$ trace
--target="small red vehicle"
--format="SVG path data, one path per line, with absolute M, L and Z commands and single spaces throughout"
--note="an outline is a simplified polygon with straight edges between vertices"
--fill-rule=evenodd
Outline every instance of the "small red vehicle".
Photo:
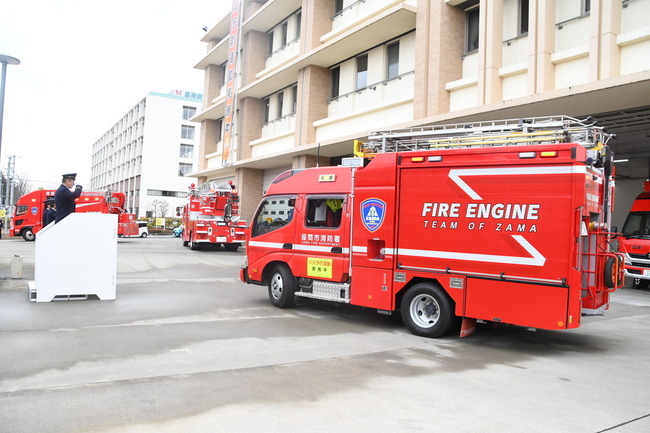
M 643 191 L 635 200 L 629 213 L 622 230 L 622 235 L 619 239 L 619 251 L 625 255 L 625 275 L 633 279 L 633 287 L 641 289 L 646 289 L 650 284 L 650 180 L 645 180 L 643 187 Z
M 118 236 L 138 235 L 138 227 L 135 214 L 126 213 L 124 207 L 126 198 L 124 193 L 117 192 L 83 191 L 80 197 L 76 199 L 76 213 L 92 212 L 118 214 Z M 27 241 L 33 241 L 37 233 L 43 228 L 45 201 L 49 198 L 54 198 L 56 190 L 37 190 L 24 195 L 18 200 L 12 221 L 11 236 L 21 236 Z
M 290 170 L 278 176 L 268 189 L 251 223 L 241 281 L 267 286 L 271 302 L 280 309 L 293 306 L 296 298 L 309 298 L 373 308 L 384 315 L 399 311 L 407 328 L 419 336 L 438 337 L 458 326 L 462 337 L 473 333 L 477 320 L 553 330 L 579 328 L 582 316 L 601 314 L 609 305 L 609 293 L 623 284 L 623 255 L 612 251 L 609 244 L 613 189 L 613 156 L 606 144 L 608 137 L 600 127 L 563 116 L 426 127 L 372 133 L 360 158 L 347 160 L 343 166 Z
M 245 237 L 246 221 L 240 220 L 239 209 L 239 197 L 235 185 L 231 182 L 219 184 L 210 181 L 199 188 L 191 184 L 186 204 L 182 209 L 182 217 L 183 231 L 181 236 L 183 240 L 183 246 L 188 246 L 193 250 L 199 249 L 204 246 L 223 246 L 226 251 L 235 251 L 245 243 Z M 177 213 L 181 215 L 181 209 L 177 209 Z

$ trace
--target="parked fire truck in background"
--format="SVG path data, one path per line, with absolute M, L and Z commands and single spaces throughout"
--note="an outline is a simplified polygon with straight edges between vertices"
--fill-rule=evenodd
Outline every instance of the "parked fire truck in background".
M 239 197 L 235 185 L 231 182 L 217 184 L 213 182 L 208 182 L 197 188 L 193 183 L 190 187 L 186 205 L 182 209 L 182 220 L 183 228 L 182 237 L 184 246 L 189 246 L 193 250 L 206 246 L 222 245 L 226 251 L 236 251 L 245 241 L 246 221 L 240 220 L 239 209 Z M 177 209 L 177 213 L 181 214 L 181 209 Z
M 82 191 L 81 196 L 75 200 L 77 214 L 86 212 L 118 214 L 118 236 L 138 235 L 138 227 L 135 214 L 126 213 L 124 207 L 126 200 L 125 194 L 120 192 Z M 48 199 L 53 199 L 56 191 L 52 190 L 37 190 L 24 195 L 18 200 L 12 220 L 11 235 L 16 236 L 21 236 L 27 241 L 33 241 L 36 235 L 43 227 L 44 217 L 43 213 L 45 206 L 44 202 Z
M 601 314 L 609 305 L 609 293 L 623 284 L 622 255 L 610 250 L 610 222 L 613 200 L 613 158 L 603 129 L 587 122 L 562 116 L 425 127 L 372 133 L 361 153 L 365 158 L 344 160 L 344 166 L 285 171 L 273 181 L 257 210 L 248 233 L 246 263 L 240 275 L 243 282 L 267 286 L 271 303 L 280 308 L 293 306 L 297 296 L 373 308 L 386 315 L 399 310 L 406 327 L 419 336 L 438 337 L 461 324 L 461 337 L 473 333 L 477 320 L 555 330 L 580 327 L 581 316 Z
M 650 180 L 645 180 L 643 187 L 643 191 L 636 199 L 633 204 L 622 230 L 622 237 L 619 238 L 619 251 L 625 255 L 625 275 L 632 278 L 634 287 L 642 289 L 648 288 L 650 281 Z

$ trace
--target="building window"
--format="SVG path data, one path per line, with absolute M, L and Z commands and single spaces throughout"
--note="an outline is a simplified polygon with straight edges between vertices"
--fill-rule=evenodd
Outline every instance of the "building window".
M 277 95 L 277 106 L 276 119 L 282 117 L 284 101 L 284 92 L 279 92 Z
M 399 74 L 399 42 L 397 42 L 392 44 L 388 45 L 387 50 L 387 55 L 388 59 L 387 66 L 387 78 L 390 79 L 397 77 Z
M 193 140 L 194 138 L 194 133 L 195 127 L 191 126 L 182 125 L 181 138 L 184 139 L 188 139 Z
M 479 7 L 473 9 L 466 12 L 466 43 L 465 52 L 470 53 L 478 50 L 479 46 Z
M 183 106 L 183 114 L 182 116 L 183 120 L 188 120 L 193 117 L 194 117 L 196 112 L 196 108 L 195 107 Z
M 526 34 L 528 33 L 529 21 L 528 22 L 529 16 L 529 0 L 519 0 L 519 35 Z
M 182 144 L 180 146 L 180 156 L 181 158 L 192 159 L 193 155 L 194 145 Z
M 179 163 L 179 176 L 182 177 L 186 176 L 187 174 L 192 172 L 193 166 L 193 164 L 187 163 Z
M 295 114 L 297 110 L 297 95 L 298 97 L 297 85 L 293 85 L 291 88 L 292 100 L 292 114 Z
M 343 0 L 335 0 L 335 14 L 336 14 L 340 13 L 343 9 Z
M 296 22 L 295 39 L 299 39 L 301 35 L 301 12 L 298 12 L 296 15 Z
M 365 54 L 360 56 L 356 59 L 357 66 L 356 89 L 362 89 L 367 87 L 368 70 L 368 56 L 369 55 Z
M 269 120 L 270 112 L 270 98 L 268 97 L 266 98 L 264 98 L 264 123 L 268 123 L 270 119 Z
M 284 47 L 287 43 L 288 24 L 285 20 L 285 22 L 281 24 L 281 47 Z
M 331 70 L 331 98 L 335 98 L 339 96 L 340 74 L 340 67 L 336 67 Z
M 590 0 L 582 0 L 582 2 L 581 6 L 582 10 L 581 9 L 582 15 L 584 15 L 590 13 Z

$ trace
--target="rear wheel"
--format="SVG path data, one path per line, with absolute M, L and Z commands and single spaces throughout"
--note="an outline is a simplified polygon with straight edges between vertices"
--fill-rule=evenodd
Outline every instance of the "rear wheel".
M 26 228 L 22 233 L 22 237 L 23 237 L 25 241 L 34 241 L 35 239 L 35 235 L 31 228 Z
M 281 308 L 288 308 L 294 306 L 294 295 L 296 282 L 295 278 L 287 267 L 282 265 L 278 265 L 272 269 L 268 283 L 268 290 L 271 303 L 275 306 Z
M 224 245 L 224 249 L 227 251 L 231 252 L 235 252 L 238 250 L 239 244 L 233 243 L 226 243 L 222 245 Z
M 438 287 L 429 283 L 418 283 L 411 287 L 406 293 L 402 301 L 401 308 L 401 314 L 404 324 L 410 331 L 416 335 L 433 338 L 441 336 L 447 333 L 454 324 L 455 315 L 453 313 L 452 303 L 444 292 Z
M 197 250 L 199 249 L 199 245 L 195 242 L 193 235 L 193 233 L 190 233 L 190 237 L 189 246 L 191 250 Z

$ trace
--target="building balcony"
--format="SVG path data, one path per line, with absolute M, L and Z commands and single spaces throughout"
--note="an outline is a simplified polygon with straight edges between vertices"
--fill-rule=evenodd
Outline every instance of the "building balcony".
M 381 128 L 388 124 L 395 124 L 413 120 L 413 112 L 414 84 L 415 72 L 411 71 L 392 79 L 373 84 L 365 88 L 344 94 L 330 100 L 328 104 L 328 117 L 315 122 L 314 125 L 317 129 L 316 135 L 317 141 L 328 141 L 341 137 L 341 131 L 351 134 L 365 135 L 369 130 Z

